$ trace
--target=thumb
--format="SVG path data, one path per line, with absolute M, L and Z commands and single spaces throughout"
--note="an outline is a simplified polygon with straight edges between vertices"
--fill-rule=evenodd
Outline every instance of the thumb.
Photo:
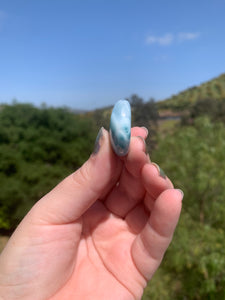
M 57 185 L 51 192 L 46 195 L 39 201 L 36 204 L 33 208 L 33 212 L 41 223 L 62 224 L 73 222 L 79 218 L 96 200 L 103 198 L 118 180 L 122 167 L 122 163 L 113 152 L 110 143 L 109 133 L 102 127 L 100 130 L 96 139 L 94 151 L 88 160 L 83 165 L 80 169 L 70 175 Z

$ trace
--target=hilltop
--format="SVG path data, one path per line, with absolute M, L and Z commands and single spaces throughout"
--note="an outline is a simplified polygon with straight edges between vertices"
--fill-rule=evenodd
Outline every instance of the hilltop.
M 158 109 L 159 115 L 161 119 L 166 119 L 170 118 L 175 119 L 182 115 L 186 115 L 191 108 L 200 100 L 210 100 L 212 101 L 225 99 L 225 72 L 219 76 L 203 83 L 198 86 L 194 86 L 187 89 L 181 92 L 166 99 L 159 101 L 155 102 Z M 87 112 L 88 115 L 93 116 L 100 125 L 108 124 L 113 105 L 106 107 Z M 132 95 L 127 99 L 132 102 L 132 97 L 137 98 L 142 105 L 144 105 L 145 101 L 137 95 Z
M 160 110 L 169 109 L 176 111 L 184 110 L 188 108 L 201 99 L 214 99 L 216 100 L 225 99 L 225 73 L 224 73 L 219 76 L 209 81 L 203 83 L 198 86 L 194 86 L 187 89 L 175 95 L 162 101 L 157 102 L 158 107 Z

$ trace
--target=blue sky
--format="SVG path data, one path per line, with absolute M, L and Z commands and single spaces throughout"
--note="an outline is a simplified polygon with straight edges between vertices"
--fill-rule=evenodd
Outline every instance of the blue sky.
M 119 99 L 128 97 L 135 92 L 146 100 L 152 97 L 158 100 L 166 98 L 187 88 L 201 83 L 225 72 L 225 0 L 177 0 L 173 1 L 163 0 L 91 0 L 0 0 L 0 102 L 9 102 L 13 99 L 23 102 L 29 102 L 39 105 L 43 102 L 50 106 L 67 106 L 80 109 L 91 109 L 113 104 Z

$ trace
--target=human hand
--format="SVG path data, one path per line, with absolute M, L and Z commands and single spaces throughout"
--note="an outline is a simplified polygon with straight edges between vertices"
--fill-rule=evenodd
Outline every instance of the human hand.
M 118 158 L 111 149 L 108 131 L 102 129 L 93 154 L 81 168 L 66 178 L 49 193 L 36 203 L 17 228 L 0 257 L 0 299 L 7 300 L 21 299 L 26 300 L 34 300 L 111 299 L 140 299 L 144 288 L 158 267 L 169 244 L 180 215 L 182 194 L 179 190 L 174 189 L 169 179 L 159 175 L 159 171 L 146 154 L 144 140 L 147 136 L 145 128 L 135 128 L 131 132 L 132 136 L 128 155 L 124 158 Z

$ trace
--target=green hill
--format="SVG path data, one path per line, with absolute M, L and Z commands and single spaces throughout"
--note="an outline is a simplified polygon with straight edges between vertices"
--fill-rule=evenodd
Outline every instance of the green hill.
M 157 103 L 158 107 L 160 110 L 165 109 L 177 110 L 179 111 L 188 108 L 201 99 L 213 99 L 218 100 L 225 99 L 225 73 L 217 77 L 198 86 L 194 86 L 187 89 L 169 98 L 164 100 Z

